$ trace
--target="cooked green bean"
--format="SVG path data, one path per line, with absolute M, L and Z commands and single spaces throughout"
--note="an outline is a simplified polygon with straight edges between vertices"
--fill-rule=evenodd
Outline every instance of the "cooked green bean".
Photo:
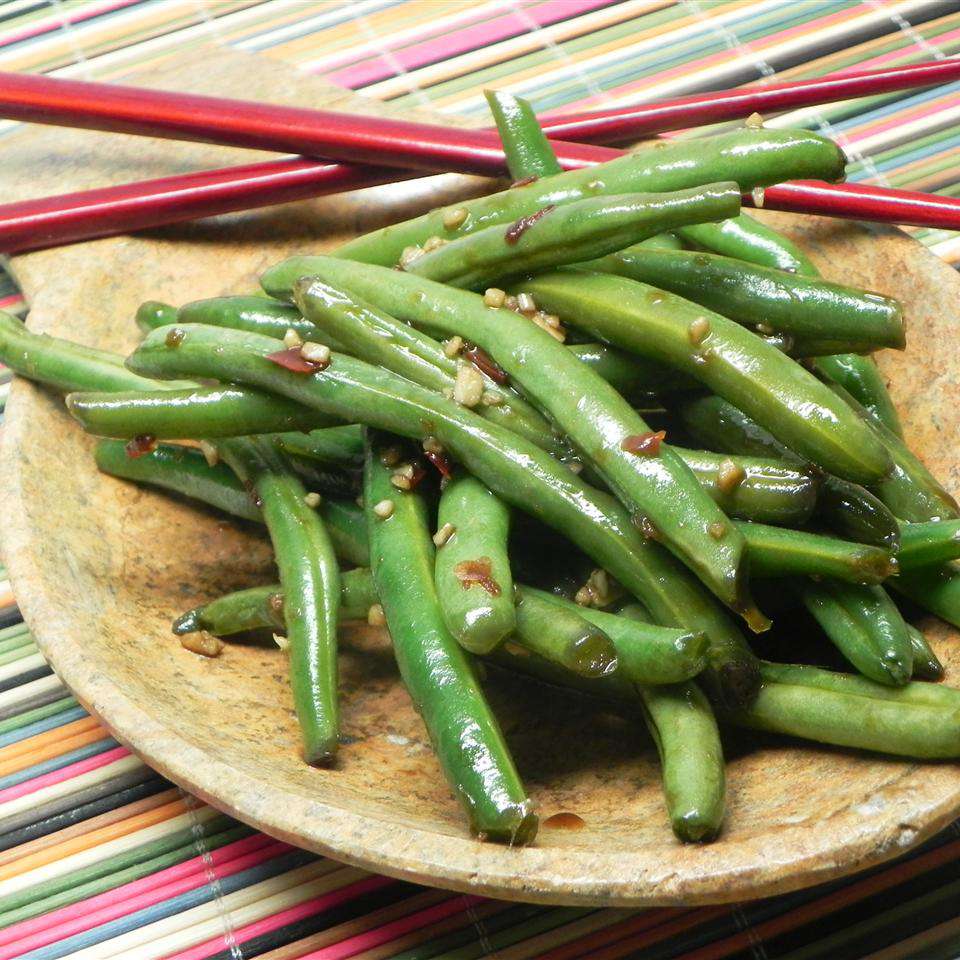
M 682 224 L 714 220 L 735 215 L 740 207 L 740 190 L 735 182 L 709 184 L 671 193 L 608 195 L 589 197 L 544 210 L 520 220 L 505 230 L 500 223 L 452 240 L 412 258 L 405 257 L 400 264 L 408 272 L 457 287 L 482 290 L 495 282 L 605 255 Z
M 533 214 L 547 206 L 563 204 L 591 195 L 674 191 L 720 181 L 736 181 L 744 191 L 793 178 L 808 178 L 835 181 L 842 178 L 846 159 L 835 143 L 808 131 L 740 130 L 703 139 L 671 142 L 661 141 L 650 149 L 632 153 L 606 163 L 547 177 L 528 185 L 445 206 L 410 221 L 394 224 L 359 237 L 336 250 L 338 257 L 390 266 L 396 264 L 406 246 L 422 246 L 432 235 L 446 239 L 471 233 L 497 223 L 509 223 Z
M 960 519 L 919 523 L 901 523 L 901 540 L 898 554 L 901 570 L 908 571 L 922 567 L 936 565 L 960 558 Z
M 707 643 L 703 634 L 652 625 L 646 620 L 636 619 L 637 604 L 630 604 L 627 613 L 623 609 L 614 614 L 588 607 L 582 607 L 562 597 L 526 586 L 520 586 L 519 592 L 524 601 L 532 598 L 551 605 L 558 610 L 578 613 L 580 617 L 601 630 L 614 644 L 617 663 L 616 674 L 621 679 L 644 684 L 673 684 L 695 677 L 705 668 Z
M 704 451 L 673 447 L 710 495 L 728 516 L 759 522 L 796 526 L 805 523 L 810 517 L 817 503 L 820 481 L 814 474 L 774 458 L 718 454 Z
M 955 626 L 960 627 L 960 566 L 956 563 L 948 563 L 942 565 L 922 568 L 905 572 L 891 581 L 891 587 L 926 610 Z
M 676 407 L 684 427 L 695 440 L 713 449 L 736 454 L 778 458 L 791 464 L 803 461 L 736 407 L 717 396 L 681 398 Z M 896 549 L 900 534 L 897 520 L 878 498 L 861 486 L 827 475 L 822 478 L 817 503 L 817 515 L 833 529 L 850 539 Z
M 160 326 L 164 326 L 177 322 L 177 309 L 171 305 L 158 301 L 144 301 L 137 310 L 135 317 L 136 323 L 141 330 L 146 331 Z
M 747 213 L 742 213 L 736 217 L 717 224 L 711 223 L 687 226 L 677 230 L 683 239 L 713 252 L 750 263 L 771 267 L 801 275 L 816 276 L 818 272 L 804 252 L 795 244 L 784 236 L 756 220 Z M 748 189 L 746 185 L 741 183 L 744 189 Z
M 641 515 L 661 539 L 727 604 L 761 627 L 765 622 L 752 605 L 741 567 L 743 543 L 739 536 L 683 463 L 658 437 L 618 393 L 586 367 L 547 332 L 511 310 L 486 306 L 482 297 L 404 273 L 370 265 L 319 257 L 302 259 L 322 281 L 341 285 L 401 320 L 423 322 L 466 337 L 484 349 L 560 427 L 606 479 L 623 502 Z M 264 276 L 264 284 L 275 290 L 270 274 L 290 276 L 303 270 L 284 262 Z M 310 290 L 314 280 L 302 280 L 295 285 Z M 652 449 L 642 446 L 653 439 Z
M 943 665 L 929 644 L 922 632 L 908 623 L 907 630 L 910 638 L 913 657 L 913 668 L 912 675 L 913 679 L 935 682 L 941 680 L 944 675 Z
M 278 445 L 276 448 L 284 455 L 289 465 L 305 485 L 311 493 L 319 494 L 325 497 L 347 498 L 357 496 L 360 489 L 360 475 L 356 469 L 345 469 L 324 464 L 316 459 L 299 456 L 283 450 Z M 268 434 L 264 439 L 270 439 Z
M 210 465 L 201 451 L 195 448 L 161 443 L 153 451 L 138 457 L 129 457 L 124 442 L 113 440 L 102 440 L 96 445 L 95 458 L 99 469 L 112 475 L 152 485 L 204 502 L 234 516 L 262 523 L 262 515 L 245 487 L 225 464 Z M 349 563 L 366 564 L 369 557 L 366 539 L 366 530 L 361 511 L 351 501 L 324 500 L 318 509 L 325 523 L 339 558 Z
M 224 326 L 262 334 L 282 339 L 288 330 L 293 329 L 304 340 L 316 340 L 316 330 L 308 320 L 304 319 L 296 308 L 287 303 L 261 296 L 227 296 L 193 301 L 178 308 L 176 323 L 200 323 L 218 326 Z
M 338 465 L 348 467 L 357 467 L 362 465 L 363 450 L 362 431 L 359 425 L 353 424 L 340 427 L 333 427 L 305 432 L 285 432 L 272 434 L 271 438 L 278 447 L 286 453 L 316 460 L 321 463 Z
M 667 250 L 683 250 L 683 244 L 678 235 L 673 232 L 665 232 L 646 239 L 640 242 L 639 246 Z
M 530 103 L 505 91 L 486 90 L 484 94 L 493 117 L 504 149 L 508 170 L 515 181 L 530 177 L 539 178 L 561 173 L 562 169 Z
M 833 383 L 829 386 L 861 419 L 887 451 L 893 466 L 887 474 L 874 480 L 871 487 L 884 504 L 900 519 L 913 522 L 960 518 L 960 507 L 898 436 L 877 421 L 839 384 Z
M 869 357 L 862 356 L 855 352 L 838 352 L 839 355 L 817 357 L 813 365 L 819 375 L 840 385 L 870 413 L 873 418 L 902 440 L 903 433 L 897 412 L 888 394 L 883 378 L 874 361 Z
M 751 573 L 758 577 L 780 577 L 794 575 L 829 577 L 858 584 L 877 584 L 898 572 L 897 559 L 889 550 L 808 532 L 793 530 L 757 523 L 738 522 L 737 526 L 747 542 Z
M 736 323 L 670 293 L 618 276 L 561 271 L 524 281 L 523 288 L 535 298 L 537 305 L 607 342 L 670 365 L 694 377 L 749 415 L 788 447 L 819 466 L 855 482 L 883 477 L 891 463 L 885 448 L 864 423 L 807 370 Z
M 570 351 L 628 400 L 646 399 L 651 394 L 659 392 L 674 392 L 680 390 L 700 389 L 697 382 L 669 368 L 599 343 L 569 344 Z
M 574 605 L 560 605 L 553 602 L 551 597 L 530 589 L 517 591 L 515 629 L 508 642 L 558 665 L 580 676 L 595 678 L 607 676 L 618 670 L 618 653 L 612 639 L 597 625 L 583 616 L 581 610 Z
M 641 599 L 658 621 L 707 634 L 713 691 L 736 701 L 751 696 L 754 681 L 753 656 L 728 616 L 660 545 L 643 537 L 623 508 L 611 497 L 588 486 L 568 468 L 527 441 L 479 417 L 467 409 L 385 371 L 343 355 L 336 355 L 321 376 L 292 373 L 267 359 L 275 341 L 256 335 L 195 325 L 185 328 L 185 336 L 175 350 L 165 345 L 165 330 L 151 332 L 129 361 L 137 369 L 169 376 L 189 370 L 191 375 L 221 377 L 266 387 L 308 406 L 417 439 L 433 436 L 500 498 L 538 518 L 576 543 L 625 587 Z
M 909 680 L 912 670 L 912 644 L 905 622 L 896 607 L 881 587 L 857 585 L 830 580 L 817 582 L 806 580 L 799 589 L 803 604 L 821 626 L 831 641 L 850 663 L 865 676 L 881 684 L 901 686 Z
M 162 385 L 137 375 L 126 368 L 122 357 L 44 334 L 35 334 L 27 330 L 22 321 L 7 312 L 0 311 L 0 360 L 15 373 L 65 392 L 80 390 L 150 390 Z
M 793 676 L 790 682 L 779 682 L 775 675 L 768 672 L 772 665 L 764 663 L 761 668 L 764 674 L 764 683 L 755 701 L 747 707 L 723 712 L 722 717 L 738 725 L 831 744 L 923 759 L 954 758 L 960 755 L 960 709 L 919 702 L 898 702 L 881 696 L 853 694 L 826 686 L 798 683 Z M 917 689 L 938 689 L 928 684 L 915 683 L 894 692 Z
M 516 628 L 512 575 L 507 548 L 510 520 L 510 509 L 477 479 L 467 474 L 460 474 L 448 480 L 440 497 L 437 519 L 438 537 L 445 538 L 436 553 L 435 575 L 438 598 L 445 623 L 452 634 L 470 652 L 481 654 L 490 651 Z
M 358 301 L 351 295 L 335 286 L 312 279 L 308 284 L 298 285 L 295 295 L 300 309 L 324 332 L 329 331 L 347 352 L 365 361 L 388 369 L 424 387 L 441 393 L 454 391 L 459 370 L 463 363 L 446 356 L 439 343 L 379 309 Z M 552 453 L 565 455 L 569 452 L 547 420 L 526 401 L 513 391 L 505 389 L 478 371 L 477 392 L 482 391 L 476 405 L 479 414 L 526 437 Z
M 266 628 L 281 632 L 285 630 L 283 587 L 278 582 L 231 593 L 187 611 L 173 623 L 172 632 L 178 636 L 202 630 L 218 636 L 227 636 L 238 633 Z M 361 567 L 341 573 L 338 615 L 340 623 L 349 620 L 366 618 L 370 607 L 378 601 L 369 569 Z
M 447 780 L 468 813 L 472 832 L 482 838 L 513 845 L 530 843 L 536 835 L 538 821 L 520 780 L 499 727 L 484 698 L 469 657 L 445 627 L 434 582 L 434 547 L 428 531 L 426 505 L 418 493 L 401 491 L 391 484 L 392 470 L 381 462 L 382 444 L 370 438 L 365 461 L 364 494 L 371 544 L 371 570 L 393 643 L 395 656 L 405 685 L 426 726 Z M 390 515 L 383 520 L 374 507 L 386 500 L 394 506 Z
M 306 490 L 268 441 L 253 439 L 228 439 L 218 445 L 222 455 L 240 479 L 257 497 L 273 546 L 285 600 L 285 619 L 290 658 L 290 681 L 306 759 L 310 764 L 326 764 L 334 759 L 338 744 L 339 712 L 337 686 L 337 635 L 340 577 L 331 540 L 317 512 L 305 503 Z
M 722 827 L 725 799 L 725 774 L 722 748 L 715 718 L 708 702 L 693 682 L 667 686 L 637 686 L 648 726 L 660 754 L 665 797 L 673 831 L 679 839 L 689 842 L 706 842 L 715 838 Z
M 120 391 L 103 392 L 91 385 L 66 397 L 67 409 L 89 433 L 109 437 L 127 437 L 147 435 L 162 439 L 214 439 L 222 437 L 288 431 L 310 430 L 342 422 L 278 397 L 249 388 L 229 387 L 201 387 L 157 390 L 160 384 L 147 380 L 151 386 L 130 390 L 129 386 Z
M 889 298 L 812 277 L 798 275 L 713 254 L 657 249 L 639 245 L 578 266 L 643 282 L 686 298 L 763 334 L 786 334 L 795 339 L 795 352 L 808 355 L 803 343 L 828 338 L 864 349 L 904 346 L 904 325 L 901 304 Z M 824 365 L 832 369 L 837 358 L 822 358 Z

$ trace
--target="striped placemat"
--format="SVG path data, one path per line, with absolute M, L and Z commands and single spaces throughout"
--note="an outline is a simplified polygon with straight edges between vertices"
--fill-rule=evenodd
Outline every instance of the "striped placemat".
M 957 824 L 906 858 L 841 883 L 734 907 L 632 911 L 531 907 L 433 890 L 366 873 L 276 842 L 207 807 L 152 772 L 87 715 L 46 665 L 17 611 L 4 568 L 0 568 L 0 959 L 244 960 L 333 960 L 339 958 L 554 960 L 633 958 L 835 960 L 960 957 L 960 828 Z M 530 98 L 539 109 L 616 105 L 779 77 L 798 78 L 847 68 L 916 62 L 960 53 L 960 4 L 955 0 L 449 0 L 246 0 L 8 0 L 0 5 L 0 68 L 105 80 L 211 40 L 277 58 L 371 96 L 473 116 L 483 115 L 483 87 L 506 86 Z M 955 195 L 960 188 L 960 83 L 933 91 L 887 96 L 790 113 L 769 122 L 812 127 L 840 139 L 850 156 L 853 179 Z M 950 262 L 960 262 L 960 237 L 940 231 L 918 230 L 917 237 Z M 0 289 L 0 308 L 24 312 L 25 305 L 10 284 Z M 9 377 L 0 369 L 0 412 Z

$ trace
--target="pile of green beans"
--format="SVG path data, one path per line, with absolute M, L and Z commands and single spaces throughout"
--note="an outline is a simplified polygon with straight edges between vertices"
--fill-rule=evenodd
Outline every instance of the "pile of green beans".
M 16 372 L 67 394 L 67 409 L 97 440 L 95 464 L 118 481 L 140 483 L 267 528 L 276 556 L 278 580 L 171 611 L 172 631 L 193 652 L 215 638 L 268 630 L 285 653 L 307 762 L 331 763 L 338 743 L 337 641 L 341 624 L 358 620 L 387 628 L 398 670 L 475 837 L 510 845 L 533 841 L 539 818 L 483 689 L 484 664 L 592 697 L 647 728 L 660 759 L 667 814 L 678 839 L 709 842 L 724 828 L 725 772 L 719 722 L 917 759 L 960 758 L 960 691 L 933 683 L 945 674 L 937 652 L 897 605 L 897 596 L 960 627 L 960 508 L 910 450 L 871 350 L 905 348 L 903 308 L 894 299 L 824 280 L 799 246 L 740 211 L 740 192 L 794 178 L 839 179 L 844 161 L 836 145 L 812 133 L 749 128 L 698 141 L 663 142 L 589 170 L 562 172 L 529 104 L 502 91 L 489 97 L 515 186 L 378 230 L 324 256 L 302 255 L 272 266 L 260 277 L 264 295 L 222 296 L 178 306 L 148 300 L 135 315 L 144 340 L 128 358 L 30 333 L 17 319 L 0 313 L 0 359 Z M 797 660 L 817 660 L 825 635 L 852 672 L 760 660 L 731 611 L 757 633 L 772 628 L 777 650 L 804 643 Z

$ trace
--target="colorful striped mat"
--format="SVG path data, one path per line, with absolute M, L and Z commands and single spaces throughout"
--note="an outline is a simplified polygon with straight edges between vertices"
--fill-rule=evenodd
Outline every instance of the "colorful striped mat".
M 427 889 L 342 866 L 259 834 L 184 794 L 133 757 L 85 712 L 51 672 L 19 617 L 4 569 L 0 567 L 0 959 L 169 960 L 333 960 L 337 958 L 552 960 L 642 958 L 789 960 L 951 960 L 960 956 L 960 826 L 956 825 L 906 858 L 844 882 L 736 907 L 634 911 L 531 907 Z M 280 59 L 371 96 L 471 116 L 482 116 L 484 86 L 510 87 L 542 109 L 615 105 L 780 77 L 797 78 L 859 66 L 879 66 L 953 56 L 960 51 L 960 3 L 955 0 L 435 0 L 8 0 L 0 5 L 0 68 L 97 79 L 116 79 L 132 68 L 213 41 Z M 844 143 L 854 179 L 956 195 L 960 190 L 960 83 L 932 91 L 879 97 L 796 112 L 769 121 L 820 129 Z M 918 230 L 917 237 L 951 262 L 960 262 L 960 235 Z M 9 282 L 0 291 L 0 308 L 24 312 L 26 306 Z M 10 379 L 0 368 L 0 412 Z

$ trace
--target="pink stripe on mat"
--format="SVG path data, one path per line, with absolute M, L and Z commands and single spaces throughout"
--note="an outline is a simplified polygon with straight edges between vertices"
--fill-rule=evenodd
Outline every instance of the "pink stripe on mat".
M 211 870 L 204 865 L 204 869 L 195 872 L 191 875 L 162 886 L 156 884 L 156 876 L 152 877 L 155 885 L 137 896 L 115 898 L 113 903 L 94 911 L 85 910 L 64 922 L 22 937 L 0 950 L 0 960 L 14 960 L 27 952 L 66 938 L 174 897 L 207 884 L 210 879 Z M 216 878 L 223 878 L 250 868 L 284 853 L 289 848 L 287 844 L 277 843 L 232 860 L 220 866 L 216 873 Z
M 389 58 L 379 57 L 326 75 L 325 79 L 333 83 L 356 89 L 397 76 L 398 68 L 410 71 L 441 60 L 447 60 L 461 54 L 530 32 L 531 26 L 544 27 L 604 7 L 611 6 L 614 0 L 552 0 L 526 9 L 521 13 L 513 12 L 444 36 L 421 42 L 390 54 Z
M 195 857 L 147 876 L 54 911 L 10 926 L 0 932 L 0 945 L 6 945 L 16 940 L 36 934 L 58 924 L 67 922 L 116 903 L 122 903 L 156 887 L 165 887 L 185 879 L 206 880 L 210 867 L 221 867 L 278 842 L 263 834 L 256 834 L 218 849 L 208 854 Z M 280 853 L 292 849 L 288 844 L 279 843 Z
M 241 943 L 311 916 L 367 893 L 396 882 L 390 878 L 379 876 L 370 876 L 353 884 L 312 899 L 293 907 L 233 931 L 231 935 L 231 943 Z M 212 954 L 228 949 L 230 945 L 223 934 L 175 954 L 166 956 L 163 960 L 204 960 Z
M 85 9 L 81 9 L 71 16 L 55 15 L 29 26 L 18 32 L 9 34 L 3 36 L 2 46 L 4 47 L 48 33 L 75 25 L 98 16 L 129 6 L 135 5 L 140 0 L 108 0 L 108 2 L 89 6 Z
M 14 800 L 47 787 L 108 765 L 130 755 L 130 751 L 123 747 L 118 747 L 104 753 L 80 761 L 18 785 L 10 787 L 0 792 L 0 804 Z
M 391 941 L 408 933 L 415 931 L 453 915 L 464 912 L 473 906 L 484 901 L 483 897 L 460 894 L 426 909 L 350 938 L 339 943 L 304 955 L 300 960 L 345 960 L 361 952 Z

